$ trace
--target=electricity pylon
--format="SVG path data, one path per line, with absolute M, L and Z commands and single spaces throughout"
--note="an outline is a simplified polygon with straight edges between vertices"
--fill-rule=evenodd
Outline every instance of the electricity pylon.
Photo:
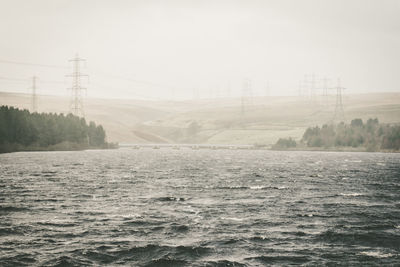
M 37 112 L 38 104 L 37 104 L 36 83 L 37 78 L 38 77 L 34 76 L 32 78 L 32 84 L 31 91 L 32 89 L 31 98 L 31 112 Z
M 197 87 L 193 87 L 192 91 L 193 89 L 193 100 L 199 100 L 200 96 L 199 98 L 199 88 Z
M 311 74 L 310 92 L 310 98 L 312 102 L 315 102 L 316 100 L 316 78 L 314 73 Z
M 304 86 L 303 87 L 303 82 L 304 81 L 300 80 L 298 86 L 298 96 L 300 97 L 304 96 L 303 88 Z
M 336 90 L 336 100 L 335 111 L 334 116 L 332 121 L 335 122 L 345 122 L 345 118 L 343 105 L 342 96 L 342 90 L 346 89 L 345 88 L 341 86 L 340 78 L 339 80 L 338 78 L 337 82 Z
M 265 96 L 268 97 L 270 96 L 270 84 L 268 79 L 265 86 Z
M 316 90 L 317 88 L 317 76 L 313 73 L 309 75 L 308 74 L 304 75 L 304 78 L 302 82 L 300 80 L 299 87 L 299 95 L 307 96 L 312 102 L 316 102 L 317 98 L 316 96 L 317 96 Z
M 322 95 L 324 96 L 328 96 L 328 81 L 329 81 L 325 76 L 322 80 L 323 84 L 322 89 Z
M 329 105 L 329 91 L 328 93 L 329 85 L 329 81 L 331 80 L 325 77 L 322 80 L 322 102 L 325 107 L 328 107 Z
M 241 112 L 243 116 L 245 112 L 252 103 L 252 87 L 251 80 L 247 78 L 243 81 L 242 93 L 241 102 Z
M 229 80 L 226 85 L 226 97 L 229 98 L 231 97 L 231 83 Z
M 70 88 L 71 92 L 70 107 L 70 111 L 73 115 L 78 116 L 84 117 L 85 115 L 83 103 L 83 98 L 82 91 L 87 89 L 81 86 L 81 77 L 88 77 L 88 75 L 80 73 L 80 63 L 86 60 L 79 58 L 78 54 L 77 54 L 74 59 L 69 60 L 73 65 L 73 72 L 69 75 L 66 76 L 72 78 L 72 87 Z

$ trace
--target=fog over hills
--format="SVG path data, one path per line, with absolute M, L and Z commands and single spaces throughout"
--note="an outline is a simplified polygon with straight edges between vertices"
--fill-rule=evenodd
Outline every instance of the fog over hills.
M 75 98 L 75 107 L 80 106 L 80 97 L 87 94 L 83 101 L 86 119 L 104 125 L 109 141 L 125 143 L 272 144 L 280 137 L 300 138 L 306 127 L 330 122 L 334 116 L 335 91 L 343 87 L 345 119 L 377 117 L 382 122 L 399 123 L 399 108 L 400 30 L 400 1 L 350 0 L 320 1 L 316 0 L 244 1 L 151 1 L 99 0 L 75 1 L 21 0 L 6 2 L 0 10 L 0 31 L 5 41 L 0 44 L 0 103 L 30 109 L 29 93 L 38 94 L 38 112 L 81 113 L 70 108 L 67 88 Z M 329 93 L 329 97 L 316 96 Z
M 243 106 L 240 98 L 222 98 L 185 101 L 156 101 L 89 98 L 85 99 L 85 107 L 86 119 L 103 125 L 107 133 L 108 141 L 124 143 L 193 143 L 216 144 L 273 144 L 280 137 L 291 137 L 300 139 L 305 129 L 310 126 L 320 125 L 331 122 L 333 118 L 336 96 L 319 97 L 313 100 L 303 97 L 276 97 L 256 97 Z M 345 95 L 343 99 L 346 121 L 356 118 L 368 119 L 377 117 L 382 123 L 400 123 L 400 93 L 376 93 L 372 94 Z M 46 112 L 67 113 L 69 106 L 69 98 L 56 96 L 45 96 L 41 95 L 38 99 L 39 106 L 38 112 Z M 30 109 L 30 96 L 26 94 L 0 93 L 0 104 L 13 106 L 25 109 Z

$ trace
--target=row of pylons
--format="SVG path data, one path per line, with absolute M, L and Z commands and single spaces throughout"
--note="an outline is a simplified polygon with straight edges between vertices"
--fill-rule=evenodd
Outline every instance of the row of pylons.
M 83 100 L 83 92 L 87 89 L 82 86 L 82 82 L 81 77 L 88 77 L 88 75 L 81 73 L 81 63 L 85 61 L 85 60 L 76 55 L 73 59 L 69 60 L 72 64 L 73 69 L 71 73 L 67 77 L 72 77 L 72 87 L 68 88 L 71 92 L 71 95 L 69 105 L 69 112 L 76 116 L 85 117 L 84 107 Z M 37 84 L 38 76 L 33 76 L 31 80 L 32 84 L 31 89 L 31 112 L 37 112 L 38 110 Z

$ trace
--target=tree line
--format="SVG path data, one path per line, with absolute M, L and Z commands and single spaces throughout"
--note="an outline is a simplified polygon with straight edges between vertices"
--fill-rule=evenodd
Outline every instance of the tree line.
M 69 114 L 68 115 L 51 113 L 31 113 L 27 110 L 21 110 L 17 108 L 5 106 L 0 106 L 0 152 L 7 152 L 23 150 L 76 150 L 81 149 L 107 147 L 108 145 L 105 140 L 106 134 L 102 126 L 91 122 L 87 125 L 85 119 Z
M 288 148 L 300 145 L 317 148 L 331 148 L 344 147 L 361 148 L 367 151 L 371 151 L 392 150 L 396 151 L 400 150 L 400 125 L 380 124 L 377 118 L 373 119 L 369 119 L 364 123 L 361 119 L 353 119 L 350 124 L 341 123 L 337 124 L 326 124 L 321 127 L 318 126 L 306 128 L 299 145 L 293 139 L 280 139 L 274 146 L 274 148 Z

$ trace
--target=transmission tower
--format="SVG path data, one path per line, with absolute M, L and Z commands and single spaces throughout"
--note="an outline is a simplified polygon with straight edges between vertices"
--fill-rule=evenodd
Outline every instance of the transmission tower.
M 32 78 L 32 84 L 31 91 L 32 89 L 31 100 L 31 112 L 37 112 L 37 104 L 36 83 L 37 78 L 38 77 L 34 76 Z
M 246 78 L 243 82 L 242 92 L 241 103 L 241 110 L 242 116 L 251 104 L 252 106 L 252 84 L 250 79 Z
M 170 99 L 171 101 L 175 101 L 176 91 L 177 90 L 173 87 L 171 87 L 170 90 Z
M 346 88 L 342 87 L 341 88 L 341 83 L 339 78 L 337 81 L 337 82 L 336 90 L 336 100 L 335 111 L 333 119 L 333 122 L 345 122 L 345 118 L 343 105 L 342 96 L 342 91 Z
M 310 75 L 306 74 L 303 76 L 303 80 L 299 82 L 299 95 L 301 96 L 310 97 L 311 95 L 311 86 L 310 86 L 312 82 L 309 80 L 309 76 Z
M 72 62 L 73 66 L 73 70 L 72 74 L 66 76 L 72 78 L 72 87 L 70 88 L 71 92 L 70 107 L 70 111 L 73 115 L 78 116 L 84 117 L 85 116 L 83 104 L 83 96 L 82 91 L 87 89 L 81 86 L 81 78 L 83 77 L 87 77 L 89 76 L 80 72 L 81 66 L 80 68 L 80 63 L 86 61 L 83 59 L 79 58 L 78 54 L 77 54 L 74 59 L 69 60 L 69 62 Z
M 328 80 L 325 76 L 322 80 L 323 83 L 322 92 L 323 90 L 322 95 L 324 96 L 328 96 Z
M 199 100 L 200 96 L 199 98 L 199 88 L 197 87 L 193 87 L 192 91 L 193 89 L 193 100 Z
M 267 80 L 265 88 L 265 96 L 268 97 L 270 96 L 270 85 L 269 80 Z
M 303 81 L 300 80 L 298 86 L 298 95 L 299 97 L 303 96 Z
M 230 98 L 231 96 L 231 83 L 229 80 L 226 85 L 226 97 Z
M 312 73 L 311 76 L 310 93 L 310 97 L 312 102 L 316 101 L 316 78 L 314 73 Z

